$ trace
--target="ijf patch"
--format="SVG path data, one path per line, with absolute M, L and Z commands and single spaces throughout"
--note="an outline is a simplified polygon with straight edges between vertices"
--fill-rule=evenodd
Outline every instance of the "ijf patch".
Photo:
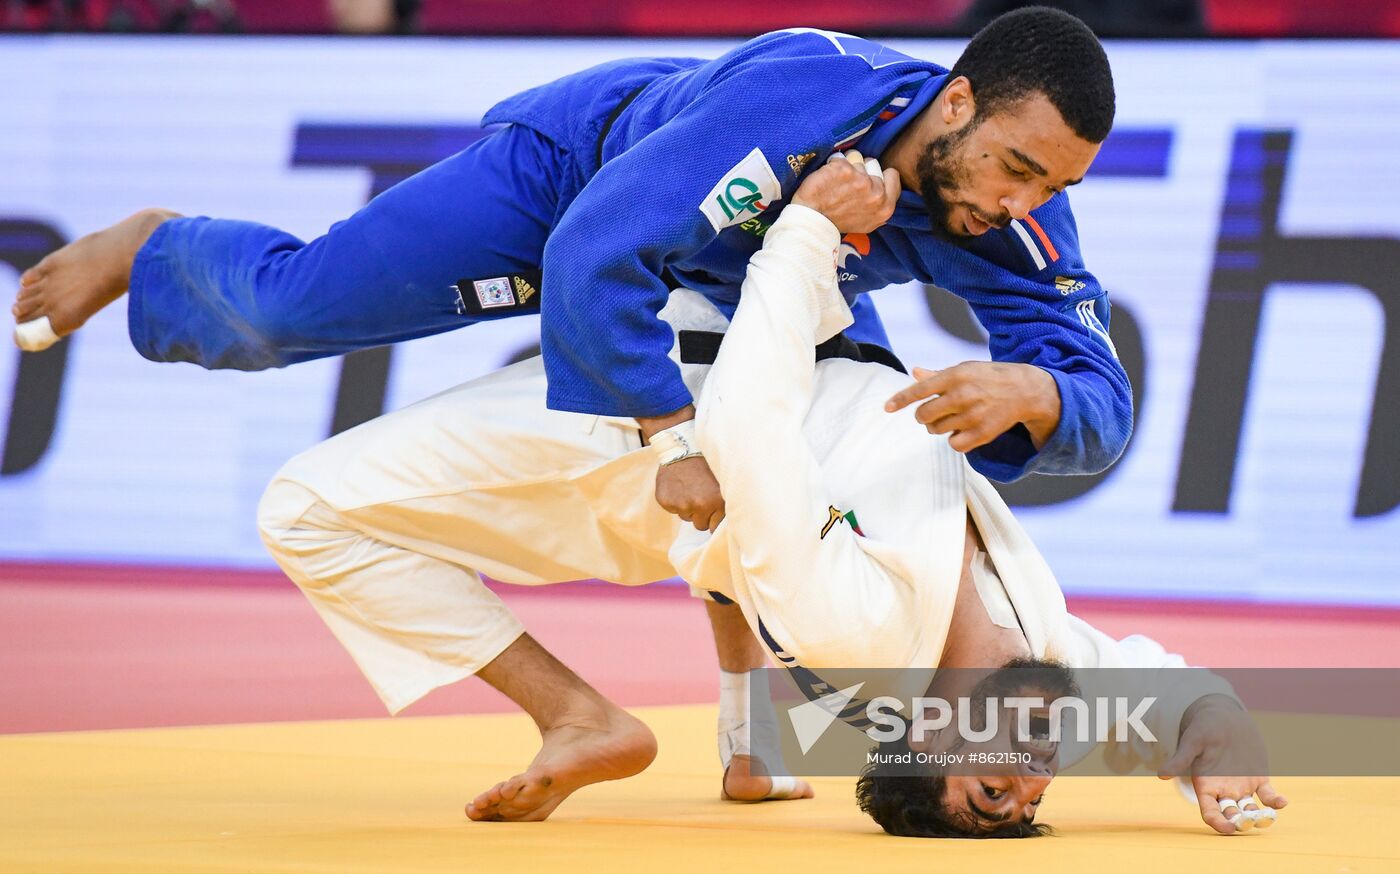
M 723 175 L 698 207 L 717 232 L 756 217 L 782 196 L 780 184 L 769 163 L 757 146 L 738 163 Z
M 473 282 L 474 289 L 481 308 L 486 309 L 514 305 L 515 301 L 508 277 L 496 277 L 482 280 L 477 280 Z
M 482 279 L 463 278 L 456 283 L 458 313 L 469 317 L 500 316 L 539 311 L 541 281 L 542 277 L 539 270 L 528 270 L 520 272 Z

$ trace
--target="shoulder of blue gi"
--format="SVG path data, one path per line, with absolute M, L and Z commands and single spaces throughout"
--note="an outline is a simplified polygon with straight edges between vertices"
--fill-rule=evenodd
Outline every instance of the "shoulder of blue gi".
M 659 278 L 667 267 L 697 253 L 723 232 L 781 206 L 797 187 L 799 177 L 828 154 L 846 128 L 880 112 L 880 99 L 906 85 L 906 79 L 927 79 L 931 65 L 894 54 L 880 54 L 873 44 L 857 41 L 867 54 L 852 54 L 839 37 L 809 31 L 771 33 L 741 45 L 716 60 L 655 78 L 634 96 L 598 144 L 602 163 L 560 220 L 545 250 L 542 332 L 552 408 L 615 415 L 653 415 L 673 409 L 689 400 L 675 368 L 667 358 L 671 335 L 656 318 L 668 291 Z

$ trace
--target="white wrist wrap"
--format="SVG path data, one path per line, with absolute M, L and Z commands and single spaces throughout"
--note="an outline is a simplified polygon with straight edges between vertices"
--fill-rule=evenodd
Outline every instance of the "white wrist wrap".
M 695 422 L 693 418 L 658 432 L 650 437 L 649 442 L 659 457 L 661 466 L 666 466 L 688 458 L 703 456 L 698 444 Z

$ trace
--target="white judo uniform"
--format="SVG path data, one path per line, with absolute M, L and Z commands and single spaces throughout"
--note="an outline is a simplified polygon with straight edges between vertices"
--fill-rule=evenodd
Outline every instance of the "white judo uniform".
M 813 347 L 851 323 L 849 311 L 837 290 L 835 258 L 840 234 L 824 216 L 801 206 L 787 207 L 752 260 L 732 325 L 698 294 L 679 289 L 661 315 L 676 329 L 727 332 L 714 365 L 680 365 L 698 404 L 698 440 L 725 494 L 727 516 L 713 535 L 699 532 L 659 508 L 653 496 L 658 454 L 642 444 L 635 421 L 547 410 L 541 361 L 521 362 L 334 437 L 290 461 L 274 479 L 259 508 L 259 525 L 268 548 L 354 658 L 390 710 L 396 712 L 434 688 L 470 676 L 511 645 L 524 628 L 477 574 L 525 586 L 594 577 L 631 586 L 677 575 L 734 600 L 782 661 L 807 667 L 935 668 L 943 649 L 961 574 L 965 526 L 970 513 L 987 548 L 973 572 L 992 620 L 1023 629 L 1033 654 L 1078 668 L 1135 667 L 1144 678 L 1185 663 L 1146 638 L 1113 639 L 1067 613 L 1061 590 L 1042 557 L 996 492 L 943 437 L 930 436 L 909 414 L 886 414 L 882 403 L 910 379 L 886 366 L 842 359 L 814 361 Z M 1183 706 L 1154 712 L 1152 721 L 1174 742 Z M 1129 758 L 1160 759 L 1170 744 Z

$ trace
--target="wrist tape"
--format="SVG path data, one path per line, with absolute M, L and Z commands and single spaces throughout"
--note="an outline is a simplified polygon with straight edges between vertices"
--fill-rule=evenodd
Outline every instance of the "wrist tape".
M 661 466 L 666 466 L 689 458 L 702 456 L 696 436 L 695 420 L 691 419 L 658 432 L 650 437 L 649 443 L 659 457 Z

